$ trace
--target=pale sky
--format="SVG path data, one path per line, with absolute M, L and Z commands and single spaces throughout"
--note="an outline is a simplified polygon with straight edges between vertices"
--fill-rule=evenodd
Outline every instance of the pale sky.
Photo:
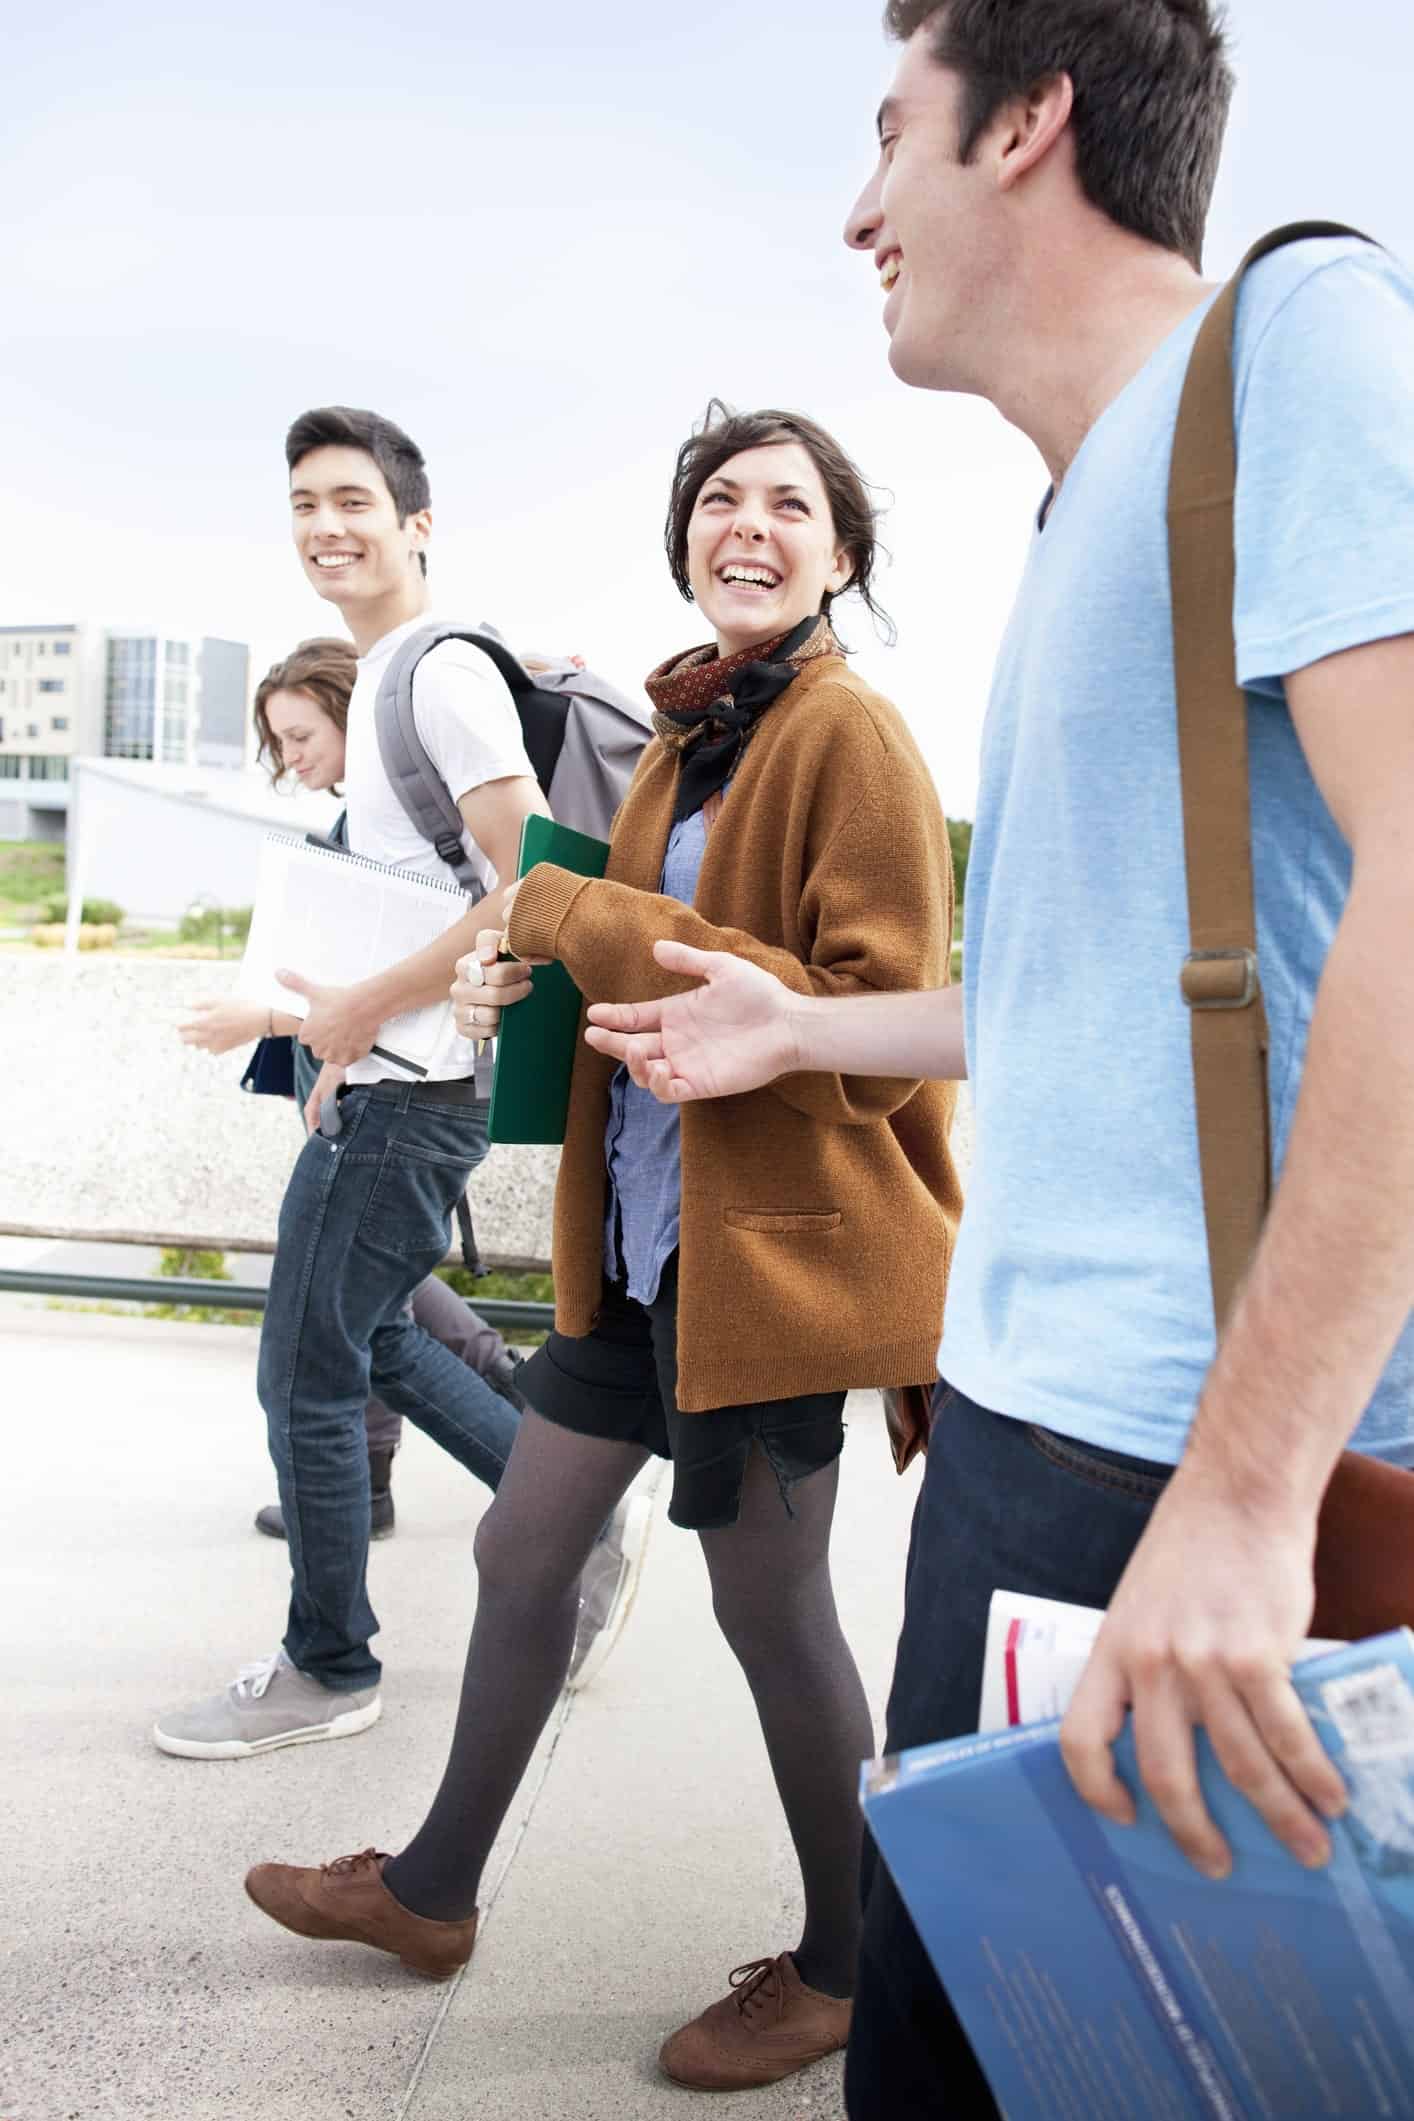
M 433 593 L 450 616 L 493 619 L 517 645 L 575 653 L 627 684 L 705 631 L 667 579 L 660 530 L 673 455 L 710 396 L 799 408 L 827 424 L 892 503 L 883 534 L 895 557 L 879 584 L 901 632 L 888 651 L 847 604 L 841 626 L 864 673 L 897 701 L 919 735 L 951 812 L 970 816 L 988 674 L 1045 477 L 1031 449 L 982 403 L 908 391 L 888 371 L 875 274 L 839 240 L 845 214 L 872 163 L 873 116 L 894 64 L 873 0 L 541 1 L 536 5 L 256 0 L 216 16 L 186 5 L 59 3 L 7 20 L 0 202 L 5 442 L 0 457 L 0 623 L 139 620 L 250 641 L 257 673 L 301 638 L 339 625 L 306 585 L 290 550 L 281 439 L 290 418 L 313 403 L 368 404 L 400 421 L 427 453 L 434 496 Z M 1352 221 L 1414 259 L 1407 125 L 1414 80 L 1414 6 L 1395 0 L 1232 0 L 1239 92 L 1206 263 L 1220 273 L 1264 226 L 1306 214 Z

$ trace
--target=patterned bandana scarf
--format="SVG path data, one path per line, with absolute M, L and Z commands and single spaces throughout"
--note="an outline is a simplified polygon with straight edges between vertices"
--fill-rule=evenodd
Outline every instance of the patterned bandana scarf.
M 654 728 L 666 748 L 679 754 L 680 764 L 673 823 L 694 815 L 729 781 L 756 723 L 810 661 L 842 653 L 826 617 L 818 614 L 776 640 L 723 659 L 710 645 L 668 660 L 649 675 L 645 687 L 655 709 Z

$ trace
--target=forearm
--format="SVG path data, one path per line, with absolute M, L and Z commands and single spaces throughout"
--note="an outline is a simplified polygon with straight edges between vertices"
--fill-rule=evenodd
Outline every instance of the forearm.
M 478 902 L 435 942 L 360 985 L 359 993 L 376 1009 L 380 1023 L 403 1011 L 447 1000 L 458 960 L 474 949 L 478 932 L 484 929 L 500 929 L 503 919 L 502 904 L 507 886 L 501 886 Z
M 1414 957 L 1406 946 L 1414 911 L 1414 889 L 1387 865 L 1384 874 L 1357 879 L 1323 975 L 1309 1041 L 1303 1083 L 1283 1173 L 1256 1259 L 1205 1387 L 1184 1466 L 1189 1479 L 1203 1479 L 1256 1513 L 1313 1519 L 1332 1469 L 1371 1396 L 1414 1300 Z
M 799 1071 L 952 1080 L 965 1080 L 967 1069 L 963 1038 L 962 989 L 957 986 L 911 993 L 861 994 L 834 997 L 803 996 L 791 1007 Z
M 518 953 L 559 957 L 590 1002 L 613 1001 L 631 993 L 636 999 L 659 1000 L 683 990 L 684 980 L 659 965 L 652 948 L 659 940 L 739 957 L 773 975 L 802 1005 L 810 1001 L 852 1011 L 883 999 L 898 1005 L 912 998 L 934 1006 L 934 996 L 877 995 L 874 984 L 901 984 L 916 951 L 881 947 L 874 958 L 861 949 L 846 949 L 837 962 L 809 962 L 736 928 L 714 925 L 679 901 L 610 882 L 582 880 L 553 869 L 532 873 L 515 904 L 510 941 Z M 786 1103 L 828 1123 L 857 1124 L 888 1117 L 914 1094 L 920 1080 L 934 1069 L 910 1069 L 907 1052 L 893 1032 L 896 1015 L 878 1036 L 840 1043 L 842 1052 L 858 1051 L 858 1061 L 810 1060 L 772 1085 Z M 961 1070 L 961 1035 L 945 1056 Z M 934 953 L 945 964 L 945 937 Z M 936 1040 L 919 1048 L 933 1058 Z

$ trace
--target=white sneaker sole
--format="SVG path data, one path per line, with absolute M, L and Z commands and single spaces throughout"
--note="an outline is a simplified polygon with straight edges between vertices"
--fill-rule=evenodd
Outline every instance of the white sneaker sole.
M 250 1757 L 289 1746 L 354 1736 L 373 1725 L 381 1717 L 381 1697 L 376 1696 L 371 1703 L 340 1715 L 325 1723 L 301 1727 L 256 1741 L 237 1740 L 201 1741 L 170 1736 L 155 1724 L 152 1731 L 153 1743 L 166 1754 L 183 1758 L 217 1760 Z
M 631 1610 L 641 1578 L 644 1558 L 653 1520 L 654 1501 L 652 1493 L 638 1493 L 629 1498 L 622 1540 L 623 1564 L 608 1619 L 595 1638 L 578 1670 L 566 1681 L 566 1691 L 576 1693 L 585 1689 L 600 1671 L 616 1644 Z

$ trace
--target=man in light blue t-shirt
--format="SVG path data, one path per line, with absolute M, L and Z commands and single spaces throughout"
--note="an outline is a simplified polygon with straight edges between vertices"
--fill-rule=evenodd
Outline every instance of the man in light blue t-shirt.
M 1316 1512 L 1343 1446 L 1414 1467 L 1414 304 L 1414 278 L 1389 255 L 1353 241 L 1303 242 L 1260 263 L 1244 286 L 1236 330 L 1238 670 L 1248 696 L 1259 957 L 1271 1028 L 1270 1089 L 1279 1183 L 1259 1252 L 1220 1349 L 1215 1347 L 1181 963 L 1189 947 L 1165 518 L 1167 482 L 1184 367 L 1215 288 L 1200 277 L 1202 235 L 1231 89 L 1220 26 L 1204 0 L 891 0 L 887 19 L 904 52 L 879 118 L 880 164 L 849 220 L 848 240 L 879 265 L 892 367 L 905 383 L 984 396 L 1036 443 L 1051 479 L 995 677 L 969 877 L 965 992 L 818 1002 L 791 995 L 743 961 L 660 945 L 663 964 L 706 983 L 667 1002 L 596 1011 L 596 1040 L 667 1100 L 732 1093 L 798 1068 L 972 1076 L 977 1154 L 950 1287 L 932 1448 L 916 1521 L 887 1741 L 889 1751 L 974 1729 L 987 1603 L 997 1585 L 1110 1609 L 1063 1734 L 1080 1792 L 1115 1821 L 1133 1816 L 1109 1750 L 1131 1704 L 1144 1781 L 1182 1848 L 1210 1876 L 1230 1867 L 1196 1782 L 1193 1728 L 1205 1725 L 1221 1762 L 1300 1862 L 1324 1865 L 1344 1793 L 1289 1684 L 1289 1662 L 1309 1629 Z M 901 1904 L 882 1870 L 872 1879 L 847 2081 L 852 2121 L 975 2111 L 989 2096 Z

